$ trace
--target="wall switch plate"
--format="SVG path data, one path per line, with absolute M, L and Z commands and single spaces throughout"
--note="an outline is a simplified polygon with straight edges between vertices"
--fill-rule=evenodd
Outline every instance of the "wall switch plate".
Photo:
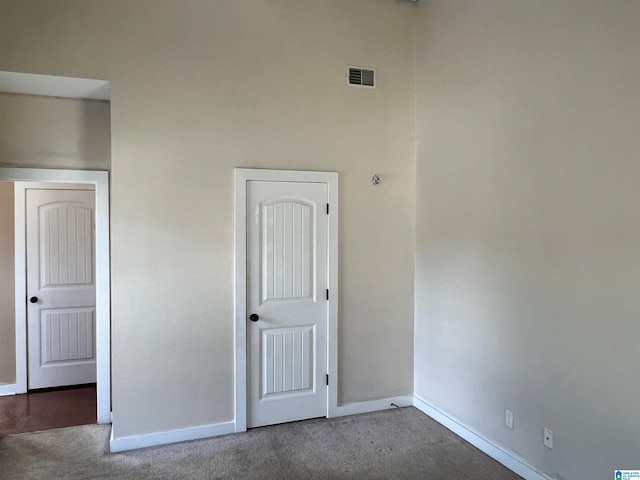
M 550 449 L 553 449 L 553 431 L 545 427 L 544 430 L 544 439 L 543 441 L 545 446 Z
M 514 427 L 514 423 L 513 412 L 510 410 L 506 409 L 505 412 L 505 424 L 508 428 L 513 429 Z

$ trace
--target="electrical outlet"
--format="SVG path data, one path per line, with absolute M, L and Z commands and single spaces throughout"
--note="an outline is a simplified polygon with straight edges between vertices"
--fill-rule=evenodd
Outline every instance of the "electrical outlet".
M 513 429 L 514 427 L 514 423 L 513 412 L 510 410 L 506 409 L 505 412 L 505 424 L 508 428 Z
M 545 427 L 544 430 L 544 438 L 543 442 L 546 447 L 550 449 L 553 449 L 553 431 Z

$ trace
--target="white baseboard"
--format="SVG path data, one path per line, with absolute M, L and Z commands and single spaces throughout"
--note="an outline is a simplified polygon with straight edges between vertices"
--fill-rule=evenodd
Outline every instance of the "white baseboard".
M 235 422 L 230 422 L 169 431 L 155 433 L 114 438 L 112 429 L 110 441 L 110 452 L 114 453 L 153 446 L 211 437 L 228 434 L 235 433 Z M 394 397 L 370 401 L 351 403 L 339 406 L 330 416 L 335 417 L 366 413 L 399 407 L 413 406 L 413 396 Z
M 0 396 L 3 396 L 14 395 L 17 393 L 16 384 L 0 384 Z
M 334 412 L 330 412 L 330 417 L 337 417 L 367 413 L 400 407 L 413 406 L 413 397 L 409 395 L 407 396 L 394 397 L 376 400 L 360 402 L 349 403 L 337 406 Z
M 418 397 L 414 395 L 414 407 L 421 411 L 442 425 L 515 473 L 527 480 L 553 480 L 528 464 L 518 455 L 499 446 L 486 439 L 477 432 L 453 418 L 447 415 Z
M 148 434 L 130 436 L 118 438 L 113 438 L 113 429 L 112 427 L 110 442 L 110 452 L 112 453 L 154 446 L 199 439 L 223 435 L 235 432 L 235 422 L 222 423 L 175 430 Z

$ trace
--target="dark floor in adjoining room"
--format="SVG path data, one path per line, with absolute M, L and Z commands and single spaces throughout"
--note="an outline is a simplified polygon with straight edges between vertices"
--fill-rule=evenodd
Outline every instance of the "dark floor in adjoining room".
M 41 391 L 35 391 L 25 394 L 0 397 L 0 436 L 21 433 L 32 432 L 81 425 L 95 424 L 97 419 L 96 400 L 96 388 L 93 384 L 69 388 Z

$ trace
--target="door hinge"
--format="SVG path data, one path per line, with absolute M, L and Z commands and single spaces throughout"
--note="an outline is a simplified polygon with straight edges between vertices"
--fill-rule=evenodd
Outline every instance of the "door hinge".
M 329 374 L 326 374 L 326 384 L 328 387 L 329 383 Z
M 326 299 L 328 302 L 329 298 L 329 289 L 326 289 Z
M 329 203 L 327 203 L 326 206 L 326 212 L 328 216 L 329 214 Z

